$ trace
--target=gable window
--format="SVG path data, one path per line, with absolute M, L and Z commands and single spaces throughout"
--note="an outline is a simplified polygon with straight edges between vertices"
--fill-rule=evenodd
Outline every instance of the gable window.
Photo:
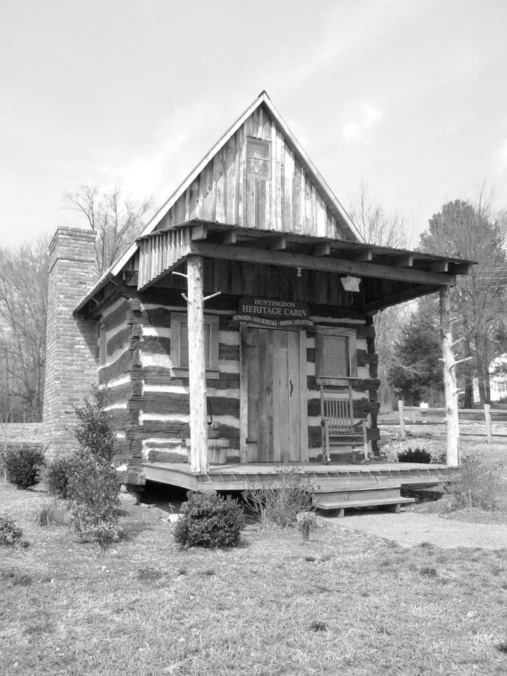
M 188 330 L 188 321 L 186 313 L 171 313 L 171 355 L 173 376 L 182 377 L 187 377 L 191 355 L 189 353 Z M 218 378 L 219 322 L 218 316 L 205 315 L 204 320 L 205 344 L 205 357 L 206 377 L 209 379 L 214 378 Z
M 249 137 L 247 139 L 247 175 L 262 179 L 271 179 L 271 143 L 260 139 Z
M 357 377 L 356 342 L 356 334 L 354 330 L 328 327 L 317 327 L 316 340 L 316 374 L 317 378 L 335 379 L 352 378 Z

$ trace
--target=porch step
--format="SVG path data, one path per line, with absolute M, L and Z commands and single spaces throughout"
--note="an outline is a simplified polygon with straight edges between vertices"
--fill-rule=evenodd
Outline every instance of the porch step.
M 369 500 L 346 501 L 344 502 L 337 501 L 333 503 L 326 503 L 326 506 L 320 505 L 317 508 L 327 512 L 326 516 L 335 516 L 340 518 L 344 516 L 344 509 L 365 507 L 388 506 L 392 506 L 395 513 L 399 513 L 401 504 L 405 504 L 414 502 L 414 499 L 408 498 L 393 498 Z
M 392 485 L 376 486 L 378 487 L 364 486 L 344 487 L 342 490 L 338 489 L 328 493 L 319 493 L 314 495 L 313 503 L 316 508 L 323 511 L 332 512 L 334 516 L 343 517 L 345 508 L 384 506 L 393 506 L 395 512 L 399 512 L 401 504 L 408 504 L 416 501 L 412 498 L 405 498 L 400 495 L 400 484 Z
M 397 489 L 399 495 L 400 483 L 399 479 L 384 478 L 382 477 L 380 481 L 377 477 L 346 477 L 311 477 L 316 498 L 325 497 L 331 495 L 347 493 L 352 493 L 356 491 L 375 490 L 384 491 L 390 489 Z

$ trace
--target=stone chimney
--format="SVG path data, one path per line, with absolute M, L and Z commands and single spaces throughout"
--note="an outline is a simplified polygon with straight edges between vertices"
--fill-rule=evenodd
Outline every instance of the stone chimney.
M 72 429 L 76 420 L 72 406 L 81 405 L 84 397 L 90 395 L 92 385 L 98 383 L 97 348 L 97 322 L 73 314 L 73 310 L 94 284 L 97 278 L 95 267 L 95 233 L 91 230 L 60 227 L 56 232 L 50 244 L 46 361 L 43 417 L 45 442 L 48 454 L 52 457 L 69 454 L 78 448 Z

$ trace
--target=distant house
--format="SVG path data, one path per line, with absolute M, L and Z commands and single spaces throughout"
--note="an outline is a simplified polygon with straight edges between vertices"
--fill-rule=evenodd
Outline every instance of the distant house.
M 489 368 L 490 380 L 490 398 L 491 402 L 498 402 L 502 400 L 507 400 L 507 354 L 503 354 L 492 361 Z M 479 394 L 478 379 L 474 377 L 473 384 L 474 400 L 479 401 Z
M 373 316 L 382 309 L 453 286 L 456 275 L 468 272 L 468 261 L 367 244 L 264 91 L 230 128 L 158 212 L 124 256 L 97 281 L 94 277 L 94 232 L 59 227 L 51 244 L 45 408 L 44 415 L 47 442 L 53 454 L 70 452 L 76 445 L 69 427 L 73 409 L 98 381 L 107 389 L 117 430 L 118 460 L 128 462 L 130 482 L 139 484 L 148 479 L 192 488 L 204 480 L 209 488 L 239 487 L 245 475 L 284 462 L 337 461 L 357 444 L 368 458 L 378 455 L 378 371 Z M 210 470 L 209 445 L 216 451 L 211 463 L 219 458 L 230 469 Z

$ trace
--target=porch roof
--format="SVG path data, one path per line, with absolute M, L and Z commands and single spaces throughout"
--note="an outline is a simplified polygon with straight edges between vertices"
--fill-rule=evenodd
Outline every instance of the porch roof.
M 121 284 L 123 272 L 130 272 L 132 285 L 136 279 L 138 291 L 144 291 L 181 265 L 189 256 L 196 255 L 211 258 L 320 271 L 393 282 L 394 286 L 370 298 L 364 310 L 371 312 L 433 292 L 439 288 L 455 285 L 455 276 L 468 274 L 473 261 L 363 243 L 268 230 L 253 229 L 200 220 L 192 220 L 171 228 L 166 228 L 146 234 L 138 239 L 140 249 L 112 282 Z M 75 312 L 83 310 L 98 290 L 96 286 L 80 303 Z

